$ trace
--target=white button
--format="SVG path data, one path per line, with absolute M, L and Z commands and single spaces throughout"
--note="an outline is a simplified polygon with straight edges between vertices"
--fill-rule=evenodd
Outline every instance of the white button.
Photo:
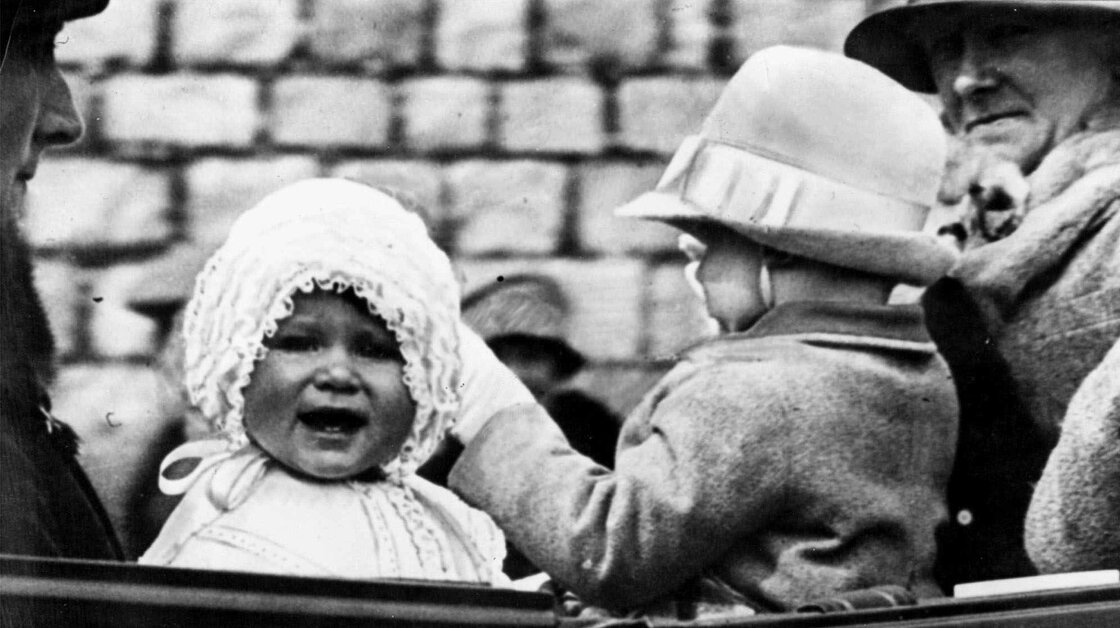
M 963 509 L 957 512 L 956 519 L 957 523 L 962 526 L 967 526 L 971 524 L 973 520 L 973 516 L 970 510 L 966 509 Z

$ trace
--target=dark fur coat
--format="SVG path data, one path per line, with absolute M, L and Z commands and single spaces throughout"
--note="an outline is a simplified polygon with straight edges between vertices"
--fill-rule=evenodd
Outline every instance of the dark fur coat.
M 34 289 L 30 255 L 9 211 L 0 214 L 0 553 L 73 558 L 120 559 L 122 554 L 102 505 L 76 459 L 76 437 L 67 425 L 52 418 L 46 388 L 52 376 L 53 344 L 44 310 Z

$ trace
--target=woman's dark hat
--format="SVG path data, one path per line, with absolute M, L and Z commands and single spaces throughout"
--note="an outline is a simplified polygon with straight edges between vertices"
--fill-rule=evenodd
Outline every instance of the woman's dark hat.
M 502 281 L 489 284 L 465 296 L 462 302 L 462 314 L 464 322 L 489 344 L 507 345 L 513 343 L 538 349 L 552 358 L 561 377 L 569 377 L 583 367 L 586 361 L 582 355 L 568 344 L 566 339 L 570 306 L 559 284 L 545 275 L 523 274 L 505 277 Z
M 1072 19 L 1083 19 L 1088 23 L 1100 23 L 1102 16 L 1120 18 L 1120 1 L 1090 0 L 909 0 L 902 6 L 895 6 L 878 12 L 866 18 L 851 31 L 846 40 L 844 50 L 847 56 L 868 63 L 912 90 L 927 93 L 936 92 L 929 61 L 913 32 L 914 21 L 919 17 L 926 18 L 947 17 L 956 11 L 967 8 L 992 16 L 1035 13 Z

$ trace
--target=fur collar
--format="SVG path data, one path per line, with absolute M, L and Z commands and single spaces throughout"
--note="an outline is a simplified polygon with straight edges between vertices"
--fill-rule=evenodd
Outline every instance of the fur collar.
M 1091 237 L 1105 223 L 1120 214 L 1120 106 L 1109 110 L 1091 120 L 1084 131 L 1072 136 L 1055 148 L 1025 181 L 1029 184 L 1027 198 L 1023 201 L 1022 222 L 1010 236 L 966 251 L 949 275 L 959 279 L 978 297 L 989 315 L 1004 320 L 1014 309 L 1030 282 L 1060 268 L 1070 250 Z
M 1049 202 L 1083 178 L 1099 170 L 1120 166 L 1120 105 L 1091 118 L 1083 131 L 1068 138 L 1051 151 L 1027 180 L 1030 186 L 1030 196 L 1028 200 L 1028 213 L 1033 208 Z

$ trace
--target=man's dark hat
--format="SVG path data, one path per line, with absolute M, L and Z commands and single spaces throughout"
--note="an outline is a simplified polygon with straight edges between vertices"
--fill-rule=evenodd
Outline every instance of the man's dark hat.
M 1016 13 L 1022 15 L 1037 13 L 1076 19 L 1084 18 L 1088 23 L 1098 23 L 1102 17 L 1120 18 L 1120 0 L 909 0 L 902 6 L 895 6 L 878 12 L 866 18 L 851 31 L 846 40 L 844 50 L 847 56 L 865 62 L 898 81 L 911 90 L 933 94 L 936 90 L 928 58 L 913 34 L 912 25 L 916 18 L 950 13 L 961 8 L 975 9 L 991 16 Z
M 5 57 L 13 26 L 17 18 L 24 24 L 35 24 L 70 21 L 97 14 L 105 9 L 110 0 L 0 0 L 0 39 Z
M 462 302 L 462 315 L 465 323 L 491 345 L 516 343 L 525 346 L 534 346 L 549 354 L 554 360 L 561 377 L 571 376 L 585 364 L 585 358 L 567 343 L 566 337 L 569 312 L 569 304 L 560 286 L 550 277 L 534 274 L 506 276 L 502 281 L 489 284 L 465 296 Z

